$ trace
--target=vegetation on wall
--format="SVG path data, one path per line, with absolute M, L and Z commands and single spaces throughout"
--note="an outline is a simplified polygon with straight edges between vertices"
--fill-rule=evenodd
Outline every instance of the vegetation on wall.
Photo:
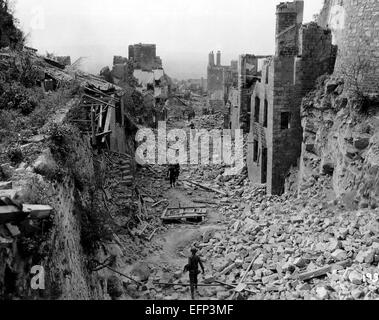
M 25 38 L 21 30 L 17 26 L 17 22 L 13 15 L 11 8 L 11 4 L 9 0 L 0 0 L 0 48 L 4 47 L 8 47 L 15 48 L 23 45 L 25 41 Z

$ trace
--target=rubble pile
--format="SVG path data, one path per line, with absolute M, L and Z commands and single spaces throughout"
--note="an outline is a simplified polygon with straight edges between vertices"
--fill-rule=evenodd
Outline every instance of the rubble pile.
M 204 129 L 208 130 L 219 129 L 219 130 L 223 129 L 224 119 L 224 117 L 222 113 L 219 112 L 211 115 L 204 115 L 200 117 L 196 117 L 193 121 L 195 125 L 196 129 Z
M 212 269 L 209 273 L 220 281 L 237 284 L 252 262 L 244 282 L 250 292 L 244 294 L 247 299 L 369 299 L 377 298 L 379 293 L 377 280 L 379 256 L 379 229 L 378 210 L 347 211 L 336 201 L 328 201 L 326 193 L 317 192 L 318 186 L 308 191 L 314 195 L 306 194 L 297 198 L 263 196 L 263 187 L 253 187 L 253 196 L 247 192 L 242 195 L 243 200 L 251 199 L 252 203 L 225 205 L 220 209 L 229 222 L 227 231 L 217 231 L 210 237 L 204 237 L 204 241 L 199 243 L 204 261 L 209 261 Z M 216 290 L 208 290 L 207 293 L 218 298 L 228 298 L 233 291 L 225 291 L 224 287 Z M 307 272 L 315 272 L 320 270 L 320 277 L 307 276 Z

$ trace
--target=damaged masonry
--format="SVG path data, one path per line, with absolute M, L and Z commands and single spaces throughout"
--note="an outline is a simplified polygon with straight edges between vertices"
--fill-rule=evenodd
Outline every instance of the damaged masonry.
M 83 300 L 273 300 L 373 300 L 379 298 L 379 144 L 378 37 L 377 18 L 379 7 L 378 1 L 325 0 L 321 11 L 307 23 L 305 1 L 281 2 L 271 14 L 276 24 L 272 49 L 252 47 L 251 52 L 235 52 L 231 63 L 223 66 L 222 58 L 231 54 L 227 50 L 203 51 L 204 68 L 198 75 L 194 65 L 185 66 L 182 56 L 178 67 L 162 45 L 149 43 L 126 44 L 122 52 L 110 57 L 110 64 L 91 72 L 85 71 L 86 58 L 40 52 L 25 43 L 25 39 L 5 1 L 0 2 L 0 300 Z M 162 309 L 154 304 L 150 312 L 178 314 L 178 309 Z M 35 283 L 36 266 L 42 270 L 43 281 Z M 176 76 L 187 67 L 192 70 L 188 76 Z M 250 21 L 251 28 L 261 28 Z

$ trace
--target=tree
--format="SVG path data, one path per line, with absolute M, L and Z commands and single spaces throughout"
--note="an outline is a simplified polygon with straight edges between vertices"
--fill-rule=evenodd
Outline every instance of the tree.
M 11 9 L 9 0 L 0 0 L 0 48 L 9 46 L 12 48 L 17 48 L 24 45 L 25 39 L 23 32 L 17 27 L 17 21 L 14 17 L 13 13 Z

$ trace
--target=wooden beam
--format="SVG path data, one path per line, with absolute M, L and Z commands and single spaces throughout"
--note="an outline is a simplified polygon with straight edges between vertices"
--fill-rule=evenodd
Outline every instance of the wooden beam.
M 21 211 L 15 206 L 11 205 L 6 205 L 8 206 L 0 206 L 0 225 L 19 220 L 24 220 L 27 216 L 27 214 Z
M 196 186 L 206 190 L 214 192 L 220 194 L 224 196 L 228 196 L 228 194 L 220 190 L 210 187 L 203 185 L 199 183 L 194 182 L 186 180 L 182 180 L 188 183 Z
M 333 264 L 329 265 L 310 271 L 309 271 L 299 274 L 293 276 L 293 279 L 297 279 L 302 281 L 306 281 L 315 278 L 326 275 L 326 274 L 331 272 L 331 271 L 334 266 L 338 266 L 345 267 L 351 263 L 350 259 Z
M 148 238 L 148 241 L 151 241 L 153 237 L 159 228 L 158 228 L 154 229 L 154 230 Z
M 100 137 L 105 135 L 110 134 L 112 133 L 111 129 L 110 131 L 108 131 L 101 133 L 96 134 L 96 137 Z
M 98 127 L 100 128 L 102 127 L 103 119 L 103 107 L 104 106 L 100 105 L 99 118 Z
M 95 113 L 93 105 L 91 108 L 91 121 L 92 137 L 92 146 L 95 146 L 96 144 L 96 138 L 95 121 Z
M 106 132 L 110 130 L 111 118 L 111 114 L 112 110 L 109 108 L 108 107 L 106 111 L 107 115 L 106 113 L 106 118 L 104 128 L 104 132 Z M 102 139 L 103 144 L 105 141 L 105 135 Z
M 50 214 L 53 209 L 51 206 L 47 205 L 39 205 L 27 204 L 23 204 L 22 206 L 23 212 L 28 213 L 30 218 L 33 219 L 41 219 L 49 217 Z
M 84 94 L 83 96 L 87 97 L 93 100 L 98 102 L 103 105 L 106 105 L 113 108 L 117 108 L 115 106 L 106 102 L 91 96 Z

